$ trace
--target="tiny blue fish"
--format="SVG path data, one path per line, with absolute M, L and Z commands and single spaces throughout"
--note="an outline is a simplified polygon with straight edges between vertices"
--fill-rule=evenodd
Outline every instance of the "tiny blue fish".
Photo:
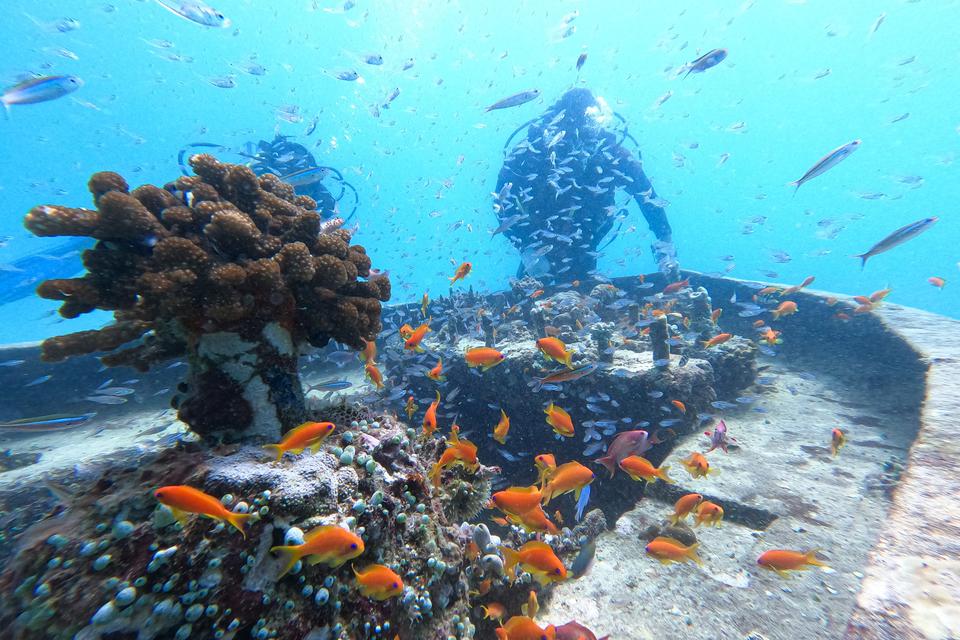
M 52 375 L 48 374 L 39 377 L 28 383 L 24 385 L 24 388 L 35 386 L 44 383 L 48 381 L 52 378 Z
M 345 380 L 328 380 L 313 385 L 309 385 L 307 393 L 311 391 L 328 392 L 336 391 L 346 389 L 352 387 L 352 382 Z
M 722 401 L 714 401 L 710 403 L 714 408 L 723 410 L 724 409 L 730 409 L 738 407 L 736 404 L 720 400 Z
M 587 484 L 582 490 L 579 498 L 576 504 L 576 515 L 575 517 L 577 522 L 581 521 L 583 513 L 589 501 L 591 493 L 590 484 Z
M 9 421 L 0 423 L 0 431 L 15 432 L 33 432 L 56 431 L 64 430 L 84 424 L 97 414 L 94 412 L 74 415 L 68 414 L 57 414 Z

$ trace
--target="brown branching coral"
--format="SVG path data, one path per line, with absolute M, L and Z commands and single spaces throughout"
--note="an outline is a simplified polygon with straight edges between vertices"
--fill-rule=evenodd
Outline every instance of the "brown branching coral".
M 116 323 L 102 329 L 51 338 L 43 343 L 43 358 L 54 362 L 77 354 L 108 352 L 102 359 L 108 365 L 126 364 L 144 369 L 168 357 L 188 356 L 191 367 L 185 395 L 175 399 L 183 418 L 202 434 L 245 431 L 251 423 L 270 422 L 287 429 L 303 418 L 303 399 L 296 370 L 299 345 L 324 346 L 331 338 L 357 348 L 380 331 L 381 302 L 390 299 L 390 281 L 382 274 L 371 275 L 371 262 L 362 246 L 350 245 L 350 233 L 339 228 L 343 221 L 321 222 L 314 200 L 298 195 L 274 175 L 256 176 L 248 167 L 221 163 L 210 155 L 196 155 L 190 161 L 197 175 L 181 177 L 161 188 L 146 184 L 131 191 L 123 177 L 109 171 L 93 175 L 88 184 L 96 210 L 46 205 L 35 207 L 26 215 L 25 226 L 38 236 L 89 236 L 100 241 L 82 256 L 87 272 L 79 278 L 48 280 L 38 287 L 40 297 L 62 301 L 61 315 L 70 318 L 98 309 L 115 311 Z M 257 427 L 264 436 L 271 430 Z

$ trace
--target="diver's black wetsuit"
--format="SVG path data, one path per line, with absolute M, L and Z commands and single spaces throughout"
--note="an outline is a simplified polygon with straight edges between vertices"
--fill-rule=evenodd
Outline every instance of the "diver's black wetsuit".
M 624 211 L 615 204 L 615 192 L 621 188 L 634 197 L 655 236 L 654 251 L 660 268 L 672 278 L 676 276 L 677 266 L 671 240 L 671 228 L 639 158 L 619 144 L 615 133 L 597 125 L 595 119 L 586 113 L 588 108 L 599 106 L 589 89 L 573 89 L 566 93 L 536 121 L 529 126 L 526 139 L 514 147 L 499 174 L 497 186 L 497 214 L 501 225 L 516 220 L 503 232 L 524 255 L 517 277 L 527 273 L 544 278 L 546 265 L 537 259 L 549 259 L 549 276 L 560 281 L 585 278 L 596 268 L 598 246 Z
M 280 177 L 284 177 L 298 171 L 318 166 L 314 157 L 304 146 L 289 140 L 289 136 L 278 135 L 271 141 L 260 140 L 256 146 L 255 161 L 250 165 L 256 174 L 272 173 Z M 336 200 L 327 188 L 319 180 L 315 182 L 296 186 L 294 191 L 300 195 L 306 195 L 317 201 L 317 210 L 325 219 L 335 215 Z

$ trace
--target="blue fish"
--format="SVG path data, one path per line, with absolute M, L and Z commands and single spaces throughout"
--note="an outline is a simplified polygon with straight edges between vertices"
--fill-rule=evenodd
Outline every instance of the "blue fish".
M 577 522 L 581 521 L 583 513 L 589 501 L 591 493 L 590 484 L 587 484 L 582 490 L 579 498 L 576 504 L 576 511 L 575 518 Z
M 75 427 L 85 423 L 95 416 L 95 412 L 81 414 L 56 414 L 15 420 L 0 423 L 0 431 L 15 432 L 35 432 L 58 431 Z
M 346 380 L 328 380 L 313 385 L 309 385 L 307 393 L 311 391 L 330 392 L 346 389 L 351 387 L 352 383 Z

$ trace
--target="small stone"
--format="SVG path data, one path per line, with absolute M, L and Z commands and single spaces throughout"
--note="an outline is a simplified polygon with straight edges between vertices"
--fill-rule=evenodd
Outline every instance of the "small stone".
M 111 561 L 112 558 L 110 554 L 105 554 L 100 556 L 94 561 L 93 566 L 94 571 L 100 571 L 106 568 Z

